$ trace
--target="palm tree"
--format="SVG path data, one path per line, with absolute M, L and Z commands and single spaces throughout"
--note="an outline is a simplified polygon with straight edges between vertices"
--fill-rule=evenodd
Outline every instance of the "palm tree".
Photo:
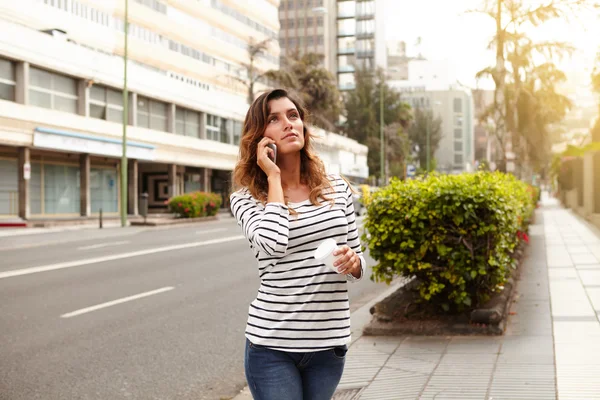
M 516 103 L 520 94 L 520 86 L 521 79 L 516 79 L 517 84 L 516 88 L 517 94 L 510 105 L 505 98 L 508 73 L 506 66 L 506 55 L 510 50 L 510 45 L 517 43 L 516 38 L 522 38 L 522 29 L 527 25 L 537 27 L 550 20 L 567 16 L 575 10 L 585 8 L 594 9 L 600 6 L 591 0 L 552 0 L 541 5 L 532 5 L 526 0 L 486 0 L 483 8 L 475 11 L 489 16 L 494 20 L 496 27 L 496 34 L 488 47 L 496 49 L 496 65 L 480 71 L 479 76 L 490 75 L 494 81 L 495 87 L 492 118 L 495 125 L 494 134 L 500 145 L 502 156 L 503 169 L 506 168 L 507 157 L 507 149 L 513 149 L 512 142 L 513 133 L 508 125 L 509 123 L 514 130 L 516 124 L 508 119 L 508 113 L 512 108 L 512 114 L 516 115 Z M 513 70 L 513 79 L 519 76 L 519 70 Z M 516 58 L 520 57 L 520 51 L 512 51 Z
M 268 38 L 258 42 L 253 38 L 250 39 L 247 49 L 247 53 L 249 61 L 246 63 L 242 63 L 243 68 L 239 72 L 244 76 L 233 76 L 233 78 L 243 84 L 248 89 L 247 98 L 249 106 L 254 100 L 255 95 L 254 91 L 254 87 L 257 82 L 263 79 L 265 72 L 261 72 L 256 65 L 257 58 L 268 49 L 269 44 L 272 39 Z

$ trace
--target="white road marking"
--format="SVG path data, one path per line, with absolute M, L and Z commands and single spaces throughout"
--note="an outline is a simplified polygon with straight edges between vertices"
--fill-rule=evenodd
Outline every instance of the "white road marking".
M 238 240 L 245 239 L 244 235 L 237 235 L 213 240 L 175 245 L 152 249 L 137 251 L 133 252 L 93 258 L 60 263 L 43 266 L 34 267 L 15 270 L 10 271 L 0 272 L 0 279 L 2 279 L 19 276 L 55 270 L 76 267 L 110 261 L 134 257 L 170 251 L 204 246 L 223 243 Z
M 205 230 L 201 230 L 194 232 L 197 234 L 202 234 L 211 233 L 220 232 L 228 230 L 227 228 L 217 228 L 219 229 Z
M 134 295 L 111 301 L 93 306 L 81 309 L 68 313 L 61 315 L 61 318 L 68 318 L 76 316 L 101 309 L 109 307 L 142 298 L 165 292 L 169 291 L 174 289 L 174 287 L 163 287 L 163 288 Z
M 114 246 L 126 244 L 131 243 L 128 241 L 122 241 L 118 242 L 115 242 L 98 244 L 94 245 L 79 247 L 78 246 L 78 250 L 88 250 L 101 248 L 110 246 Z

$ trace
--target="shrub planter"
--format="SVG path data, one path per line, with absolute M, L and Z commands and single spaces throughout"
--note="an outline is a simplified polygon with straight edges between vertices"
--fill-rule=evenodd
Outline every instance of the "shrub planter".
M 449 175 L 432 175 L 426 178 L 404 181 L 392 180 L 388 186 L 375 193 L 368 203 L 363 238 L 371 255 L 378 263 L 373 268 L 372 278 L 377 281 L 389 281 L 399 276 L 414 277 L 412 284 L 374 308 L 375 323 L 365 331 L 372 334 L 377 322 L 388 321 L 401 322 L 402 328 L 398 333 L 425 333 L 429 334 L 473 332 L 499 334 L 503 331 L 502 323 L 507 311 L 506 305 L 512 293 L 524 243 L 528 242 L 527 232 L 539 193 L 537 189 L 507 174 L 478 172 L 473 174 Z
M 374 305 L 370 310 L 373 317 L 370 323 L 363 328 L 363 334 L 369 336 L 390 336 L 413 335 L 433 336 L 440 335 L 502 335 L 506 328 L 506 321 L 514 293 L 514 288 L 519 276 L 524 250 L 522 245 L 515 253 L 515 258 L 518 262 L 518 266 L 507 280 L 502 291 L 493 295 L 487 303 L 470 311 L 456 314 L 442 314 L 425 310 L 415 311 L 415 302 L 419 297 L 415 290 L 419 283 L 418 280 L 414 279 L 380 302 Z

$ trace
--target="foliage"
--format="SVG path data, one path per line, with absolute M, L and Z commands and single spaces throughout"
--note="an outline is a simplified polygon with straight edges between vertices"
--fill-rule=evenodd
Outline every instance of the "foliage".
M 492 293 L 500 290 L 516 263 L 511 255 L 520 241 L 527 238 L 525 232 L 534 208 L 534 194 L 525 183 L 508 174 L 483 172 L 470 174 L 452 175 L 432 175 L 424 179 L 409 180 L 404 182 L 393 179 L 391 184 L 375 193 L 368 206 L 363 239 L 367 244 L 371 255 L 378 263 L 373 269 L 373 280 L 390 282 L 395 276 L 415 276 L 419 282 L 418 290 L 422 301 L 429 302 L 446 310 L 458 311 L 479 305 L 488 300 Z
M 322 56 L 312 53 L 308 53 L 301 56 L 297 53 L 286 59 L 279 70 L 268 70 L 265 76 L 283 87 L 297 92 L 312 115 L 314 124 L 328 130 L 334 130 L 340 114 L 342 106 L 341 96 L 334 77 L 321 63 Z
M 487 115 L 493 122 L 493 133 L 499 143 L 503 165 L 506 159 L 505 149 L 508 141 L 513 142 L 513 149 L 523 149 L 518 158 L 524 163 L 529 163 L 531 158 L 535 167 L 540 168 L 539 164 L 549 162 L 549 146 L 543 143 L 541 157 L 535 157 L 540 150 L 538 142 L 547 135 L 547 122 L 539 118 L 534 123 L 523 123 L 522 117 L 528 118 L 528 110 L 522 110 L 521 96 L 524 92 L 523 84 L 527 82 L 528 75 L 536 67 L 533 61 L 535 57 L 542 56 L 550 63 L 555 55 L 563 55 L 572 51 L 572 46 L 561 42 L 534 42 L 523 33 L 527 28 L 538 27 L 551 20 L 568 17 L 577 9 L 592 10 L 599 7 L 593 0 L 553 0 L 541 3 L 522 0 L 494 0 L 485 2 L 483 8 L 475 11 L 492 17 L 496 28 L 496 33 L 489 45 L 490 49 L 496 49 L 496 64 L 479 72 L 476 77 L 490 76 L 494 80 L 495 86 L 494 102 Z M 537 126 L 535 134 L 536 138 L 531 139 L 531 132 L 523 126 Z M 538 106 L 537 114 L 547 115 L 550 111 Z M 554 97 L 554 86 L 550 86 L 550 93 Z M 536 96 L 534 100 L 539 100 L 541 96 Z M 561 99 L 561 106 L 565 106 Z
M 433 111 L 431 110 L 424 110 L 420 108 L 416 108 L 414 111 L 414 119 L 409 128 L 408 131 L 411 142 L 419 146 L 418 155 L 418 159 L 421 169 L 427 170 L 427 132 L 429 129 L 430 139 L 430 170 L 434 170 L 433 163 L 435 153 L 439 146 L 439 143 L 442 137 L 442 132 L 441 127 L 442 121 L 440 117 L 434 118 Z
M 596 63 L 593 70 L 592 75 L 592 85 L 593 89 L 596 93 L 600 94 L 600 52 L 598 52 L 596 59 Z
M 222 199 L 221 196 L 215 193 L 199 192 L 194 192 L 173 197 L 167 201 L 168 205 L 169 211 L 178 215 L 183 218 L 196 218 L 216 215 L 222 203 Z
M 384 73 L 380 70 L 375 74 L 363 68 L 356 70 L 355 75 L 356 88 L 346 93 L 345 99 L 346 121 L 343 128 L 347 136 L 369 147 L 368 158 L 369 170 L 379 178 L 381 158 L 380 153 L 380 113 L 381 91 L 383 88 L 384 120 L 384 125 L 398 124 L 405 129 L 411 119 L 410 106 L 401 100 L 400 93 L 394 90 L 386 83 Z M 392 152 L 397 155 L 403 145 L 401 135 L 397 130 L 388 136 L 396 142 L 385 143 L 385 147 L 396 145 Z

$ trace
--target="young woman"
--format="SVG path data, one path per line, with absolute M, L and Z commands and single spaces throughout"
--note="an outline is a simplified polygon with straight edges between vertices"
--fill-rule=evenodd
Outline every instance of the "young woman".
M 364 275 L 365 261 L 361 252 L 350 186 L 338 175 L 326 175 L 323 164 L 313 152 L 310 133 L 306 125 L 307 112 L 295 98 L 281 88 L 263 94 L 254 101 L 246 116 L 240 146 L 240 159 L 234 170 L 234 185 L 241 189 L 231 195 L 232 210 L 257 260 L 261 282 L 257 297 L 250 305 L 246 331 L 245 371 L 249 387 L 255 400 L 330 400 L 342 375 L 347 347 L 350 340 L 350 317 L 347 282 L 360 279 Z M 322 241 L 333 238 L 339 246 L 333 255 L 341 255 L 336 264 L 337 272 L 314 258 L 314 252 Z M 275 144 L 277 157 L 273 149 L 268 146 Z

